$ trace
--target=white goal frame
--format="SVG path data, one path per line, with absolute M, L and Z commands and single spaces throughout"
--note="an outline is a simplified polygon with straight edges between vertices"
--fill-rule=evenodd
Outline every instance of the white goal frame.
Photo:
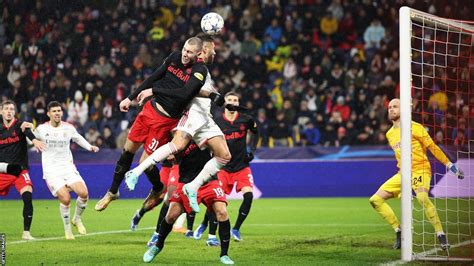
M 420 258 L 413 253 L 413 212 L 412 199 L 411 176 L 412 172 L 411 135 L 412 107 L 411 106 L 412 97 L 411 93 L 412 81 L 412 71 L 411 67 L 412 61 L 412 47 L 411 43 L 412 33 L 412 21 L 428 21 L 436 22 L 438 27 L 467 29 L 474 32 L 474 26 L 464 24 L 448 19 L 439 17 L 407 7 L 401 7 L 399 11 L 399 25 L 400 85 L 400 116 L 401 138 L 401 220 L 402 239 L 401 252 L 401 260 L 406 261 L 411 261 Z M 451 260 L 444 258 L 439 258 L 439 260 Z M 472 261 L 469 259 L 460 259 L 467 260 Z

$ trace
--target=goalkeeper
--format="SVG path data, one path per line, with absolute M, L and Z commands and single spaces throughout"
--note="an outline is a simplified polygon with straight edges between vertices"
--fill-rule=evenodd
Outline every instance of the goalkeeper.
M 443 250 L 447 249 L 449 246 L 439 218 L 434 205 L 429 198 L 428 193 L 430 188 L 431 172 L 430 163 L 426 155 L 426 150 L 429 149 L 436 159 L 442 163 L 460 179 L 464 178 L 463 172 L 454 164 L 450 161 L 444 153 L 433 141 L 422 125 L 413 121 L 411 125 L 412 133 L 412 188 L 416 194 L 416 198 L 423 207 L 426 216 L 434 228 L 440 245 Z M 398 250 L 401 246 L 401 231 L 399 222 L 391 207 L 384 201 L 388 199 L 400 196 L 401 188 L 401 174 L 398 172 L 384 183 L 378 190 L 369 200 L 374 209 L 392 226 L 396 233 L 396 241 L 393 248 Z M 394 99 L 389 102 L 388 113 L 389 119 L 393 122 L 393 126 L 386 134 L 387 139 L 395 154 L 398 163 L 397 166 L 400 167 L 400 103 L 399 99 Z

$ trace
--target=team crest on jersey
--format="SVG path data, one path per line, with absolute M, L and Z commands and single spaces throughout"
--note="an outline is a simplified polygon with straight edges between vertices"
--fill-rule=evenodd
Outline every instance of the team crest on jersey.
M 191 68 L 188 68 L 186 71 L 187 74 L 190 74 L 191 72 Z
M 240 130 L 243 131 L 245 130 L 245 127 L 242 123 L 240 126 Z

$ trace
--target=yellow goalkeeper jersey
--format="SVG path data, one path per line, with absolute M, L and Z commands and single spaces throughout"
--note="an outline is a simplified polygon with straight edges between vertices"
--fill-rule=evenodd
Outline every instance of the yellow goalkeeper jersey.
M 426 130 L 421 124 L 412 121 L 411 127 L 412 131 L 412 172 L 423 171 L 431 171 L 431 167 L 426 154 L 426 150 L 429 149 L 432 154 L 442 163 L 445 165 L 448 164 L 449 160 L 443 151 L 435 144 L 430 136 Z M 392 126 L 386 134 L 387 139 L 395 154 L 397 161 L 397 167 L 400 168 L 400 161 L 401 157 L 400 152 L 400 142 L 401 136 L 400 127 L 396 127 Z

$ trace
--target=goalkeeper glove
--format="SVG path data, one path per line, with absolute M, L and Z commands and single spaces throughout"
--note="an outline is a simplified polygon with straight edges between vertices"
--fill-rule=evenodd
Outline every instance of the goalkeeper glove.
M 449 170 L 456 175 L 458 179 L 464 179 L 464 172 L 454 164 L 450 162 L 446 165 Z
M 217 106 L 221 106 L 220 107 L 224 105 L 225 101 L 224 97 L 220 94 L 219 93 L 211 92 L 209 96 L 209 97 L 213 103 L 214 102 Z
M 22 170 L 22 169 L 21 165 L 17 164 L 8 164 L 7 167 L 7 171 L 6 169 L 7 174 L 13 175 L 15 176 L 19 176 Z

